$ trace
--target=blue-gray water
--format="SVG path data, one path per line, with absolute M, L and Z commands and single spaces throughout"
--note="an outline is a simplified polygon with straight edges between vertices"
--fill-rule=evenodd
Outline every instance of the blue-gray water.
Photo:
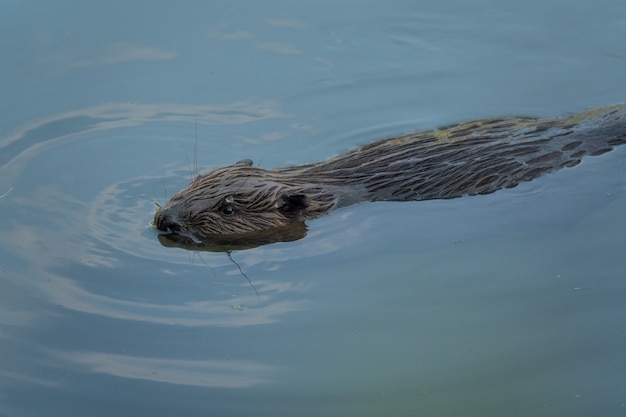
M 626 147 L 513 189 L 489 195 L 446 201 L 359 204 L 311 222 L 307 238 L 224 255 L 161 247 L 150 224 L 155 207 L 187 183 L 195 169 L 207 170 L 249 157 L 265 168 L 313 162 L 376 139 L 483 117 L 517 115 L 552 117 L 626 101 L 626 3 L 622 0 L 334 1 L 84 2 L 61 0 L 37 4 L 6 0 L 0 7 L 0 412 L 4 416 L 524 416 L 623 416 L 626 406 Z M 236 261 L 251 281 L 251 286 L 232 261 Z

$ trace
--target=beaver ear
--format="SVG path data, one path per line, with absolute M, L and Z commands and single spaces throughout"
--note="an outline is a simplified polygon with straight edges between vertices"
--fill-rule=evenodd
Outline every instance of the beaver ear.
M 277 208 L 285 214 L 290 215 L 299 214 L 308 207 L 309 203 L 308 197 L 303 194 L 292 194 L 286 193 L 281 196 L 277 202 Z
M 246 159 L 238 161 L 233 165 L 240 165 L 251 166 L 253 165 L 253 161 L 250 159 Z

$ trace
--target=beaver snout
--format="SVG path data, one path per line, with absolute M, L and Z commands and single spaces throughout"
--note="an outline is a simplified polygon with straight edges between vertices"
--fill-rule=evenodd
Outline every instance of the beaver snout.
M 179 210 L 176 205 L 169 207 L 163 207 L 158 210 L 155 214 L 154 218 L 153 223 L 158 230 L 163 231 L 170 231 L 175 232 L 181 230 L 181 225 L 178 220 L 178 214 Z

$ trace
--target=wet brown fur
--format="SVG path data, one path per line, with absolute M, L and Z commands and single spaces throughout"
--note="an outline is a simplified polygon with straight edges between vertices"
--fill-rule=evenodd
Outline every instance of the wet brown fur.
M 265 231 L 325 215 L 334 209 L 365 201 L 400 201 L 455 198 L 466 195 L 487 194 L 502 188 L 509 188 L 548 172 L 577 165 L 584 155 L 599 155 L 626 141 L 626 104 L 581 113 L 570 118 L 542 120 L 515 117 L 480 120 L 431 131 L 417 133 L 379 141 L 350 151 L 323 162 L 300 166 L 268 170 L 252 166 L 251 161 L 245 161 L 200 175 L 155 213 L 154 223 L 158 229 L 189 234 L 199 239 L 241 235 Z

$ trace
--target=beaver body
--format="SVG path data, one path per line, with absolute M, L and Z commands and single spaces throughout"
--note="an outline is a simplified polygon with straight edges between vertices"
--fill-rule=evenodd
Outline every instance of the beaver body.
M 488 194 L 503 188 L 510 188 L 548 172 L 577 165 L 585 155 L 600 155 L 626 142 L 626 104 L 584 112 L 568 118 L 543 120 L 517 117 L 480 120 L 457 125 L 443 129 L 423 132 L 382 140 L 352 150 L 326 161 L 307 165 L 267 170 L 253 166 L 251 161 L 247 160 L 200 175 L 155 213 L 154 222 L 157 229 L 190 236 L 200 241 L 209 240 L 232 239 L 284 229 L 294 223 L 318 217 L 338 208 L 364 201 L 401 201 L 456 198 L 466 195 Z

